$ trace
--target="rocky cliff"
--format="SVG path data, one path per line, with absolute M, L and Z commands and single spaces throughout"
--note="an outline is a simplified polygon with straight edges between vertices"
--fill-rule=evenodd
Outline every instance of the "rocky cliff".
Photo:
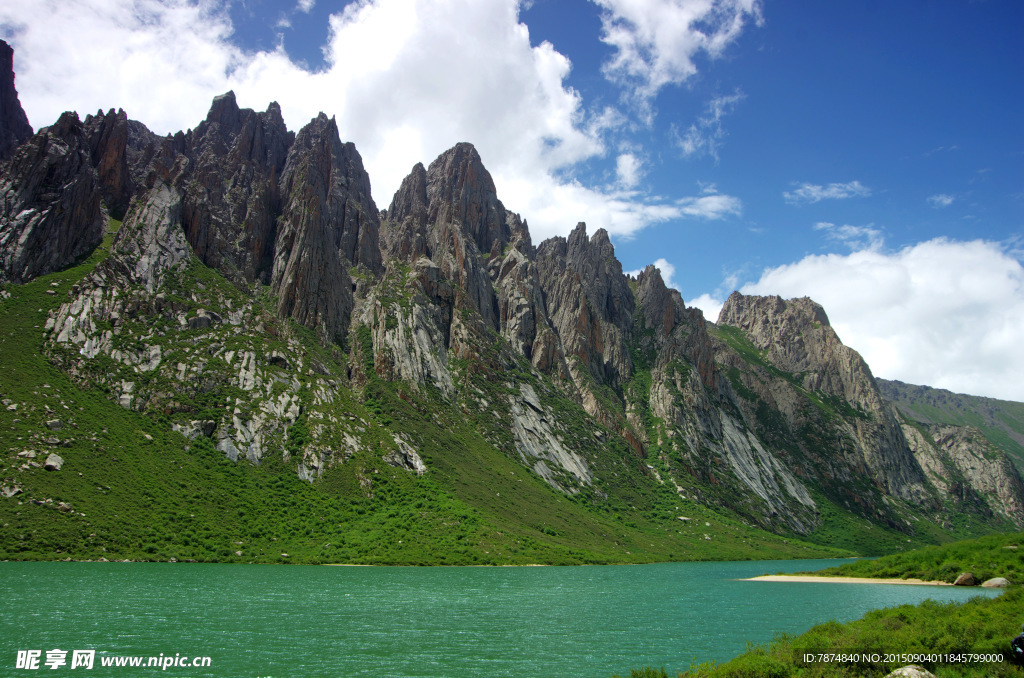
M 100 185 L 90 159 L 89 141 L 84 127 L 75 113 L 65 113 L 53 126 L 42 129 L 28 141 L 20 146 L 3 168 L 0 184 L 0 280 L 23 282 L 67 266 L 95 249 L 103 237 L 105 220 L 101 212 Z
M 13 63 L 13 50 L 8 43 L 0 39 L 0 162 L 9 158 L 18 146 L 32 136 L 33 130 L 22 107 L 16 91 Z
M 1024 471 L 1024 404 L 991 398 L 959 394 L 942 389 L 878 379 L 877 382 L 884 397 L 891 401 L 907 419 L 928 424 L 971 425 L 981 430 L 988 439 L 1008 454 L 1019 470 Z
M 973 433 L 922 430 L 900 421 L 860 356 L 840 341 L 822 308 L 810 300 L 732 295 L 712 325 L 650 266 L 635 277 L 624 274 L 608 234 L 579 224 L 567 235 L 533 245 L 526 221 L 504 206 L 477 150 L 466 142 L 411 170 L 385 212 L 377 211 L 359 154 L 323 113 L 294 134 L 285 127 L 277 103 L 260 112 L 240 108 L 230 92 L 215 99 L 205 120 L 188 132 L 159 138 L 121 111 L 100 112 L 82 122 L 69 113 L 22 145 L 0 175 L 5 204 L 0 230 L 0 259 L 6 279 L 20 283 L 68 266 L 98 246 L 108 216 L 124 218 L 105 258 L 72 286 L 46 318 L 46 355 L 79 385 L 100 388 L 123 407 L 161 422 L 191 445 L 208 445 L 235 463 L 282 464 L 311 483 L 349 476 L 368 498 L 381 483 L 376 462 L 483 502 L 466 473 L 527 474 L 560 497 L 597 511 L 646 503 L 660 511 L 715 511 L 743 525 L 826 540 L 864 523 L 901 537 L 916 535 L 918 521 L 950 526 L 965 514 L 986 530 L 1020 523 L 1024 494 L 1011 466 Z M 479 462 L 481 448 L 515 466 Z

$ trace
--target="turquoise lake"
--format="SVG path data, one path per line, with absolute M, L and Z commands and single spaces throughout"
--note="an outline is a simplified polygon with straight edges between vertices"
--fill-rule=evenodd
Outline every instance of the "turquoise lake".
M 457 568 L 348 567 L 135 563 L 0 563 L 0 675 L 291 677 L 573 677 L 606 678 L 645 666 L 664 667 L 673 675 L 696 661 L 724 661 L 742 652 L 749 642 L 766 643 L 778 632 L 799 633 L 823 621 L 856 619 L 871 609 L 925 600 L 964 600 L 976 595 L 997 595 L 989 590 L 902 585 L 752 582 L 736 580 L 765 573 L 819 569 L 845 561 L 758 561 L 581 567 Z M 166 656 L 210 656 L 209 667 L 103 667 L 100 659 L 118 656 Z M 18 652 L 40 650 L 39 672 L 16 670 Z M 95 650 L 94 669 L 71 668 L 71 650 Z M 42 664 L 51 649 L 67 650 L 67 663 L 53 670 Z

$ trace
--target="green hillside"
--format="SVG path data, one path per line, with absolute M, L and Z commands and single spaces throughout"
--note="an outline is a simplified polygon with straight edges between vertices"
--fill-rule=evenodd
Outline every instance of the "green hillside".
M 363 449 L 312 483 L 301 480 L 279 450 L 256 463 L 230 461 L 203 435 L 191 441 L 170 429 L 171 420 L 163 411 L 133 412 L 117 404 L 113 394 L 96 387 L 80 388 L 43 355 L 46 314 L 64 301 L 71 286 L 90 271 L 109 249 L 111 233 L 103 246 L 84 264 L 21 286 L 7 286 L 0 307 L 0 395 L 6 405 L 0 409 L 0 487 L 6 496 L 0 498 L 0 559 L 107 559 L 257 562 L 436 564 L 618 563 L 673 560 L 819 557 L 847 552 L 772 535 L 680 497 L 665 486 L 651 482 L 644 461 L 621 450 L 608 449 L 604 463 L 617 465 L 616 482 L 573 495 L 559 492 L 492 445 L 494 422 L 372 376 L 358 393 L 339 387 L 332 403 L 338 416 L 358 418 L 368 424 Z M 289 323 L 271 335 L 248 337 L 268 351 L 285 336 L 298 339 L 307 355 L 315 355 L 326 372 L 341 373 L 346 356 L 323 350 L 305 329 Z M 394 434 L 415 436 L 429 470 L 422 477 L 384 462 L 380 453 Z M 239 291 L 214 272 L 195 261 L 179 282 L 182 287 L 230 298 Z M 224 392 L 214 389 L 207 394 L 177 394 L 177 400 L 199 418 L 219 407 Z M 302 444 L 303 428 L 312 424 L 301 418 L 281 445 L 286 449 Z M 47 471 L 42 466 L 51 452 L 65 460 L 60 471 Z M 582 410 L 564 400 L 564 416 L 582 419 Z M 496 387 L 467 372 L 480 389 Z

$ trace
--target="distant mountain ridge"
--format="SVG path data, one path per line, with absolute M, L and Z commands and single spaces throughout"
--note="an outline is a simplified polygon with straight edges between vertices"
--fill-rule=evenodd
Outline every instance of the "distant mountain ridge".
M 460 142 L 428 165 L 415 164 L 385 211 L 377 210 L 359 153 L 323 113 L 296 132 L 287 131 L 275 102 L 264 113 L 239 108 L 231 92 L 215 98 L 206 119 L 188 131 L 160 138 L 119 110 L 79 119 L 73 112 L 26 140 L 0 168 L 0 279 L 9 298 L 27 283 L 65 270 L 91 252 L 104 254 L 46 306 L 40 350 L 81 391 L 93 389 L 169 434 L 186 454 L 195 449 L 235 464 L 279 469 L 323 489 L 325 502 L 367 502 L 388 514 L 404 506 L 403 529 L 416 531 L 428 514 L 412 509 L 426 488 L 484 513 L 497 532 L 581 562 L 580 539 L 559 542 L 559 535 L 586 525 L 604 559 L 634 557 L 624 541 L 645 542 L 661 557 L 702 557 L 694 543 L 725 539 L 741 550 L 756 531 L 867 551 L 1024 525 L 1024 492 L 1018 471 L 985 440 L 966 431 L 929 432 L 898 418 L 860 355 L 840 342 L 821 306 L 808 299 L 730 295 L 716 323 L 709 323 L 649 266 L 636 277 L 624 274 L 607 232 L 584 225 L 534 246 L 525 219 L 505 208 L 475 147 Z M 45 503 L 53 487 L 76 487 L 93 514 L 111 510 L 93 478 L 33 468 L 36 448 L 51 444 L 48 418 L 6 415 L 27 434 L 8 441 L 3 494 Z M 355 538 L 344 520 L 304 534 L 329 544 L 318 557 L 368 559 L 373 551 L 328 551 Z M 68 469 L 107 445 L 96 437 L 67 442 Z M 709 512 L 733 522 L 695 535 L 693 516 Z M 48 402 L 27 397 L 7 411 L 53 411 Z M 483 539 L 460 551 L 465 558 L 491 556 Z M 397 563 L 406 557 L 397 537 L 385 549 Z M 101 246 L 108 217 L 120 229 Z
M 876 379 L 882 394 L 896 405 L 907 418 L 927 424 L 945 424 L 976 427 L 991 441 L 1008 454 L 1019 469 L 1024 469 L 1024 403 L 970 395 L 953 393 L 948 390 L 909 384 L 894 380 Z

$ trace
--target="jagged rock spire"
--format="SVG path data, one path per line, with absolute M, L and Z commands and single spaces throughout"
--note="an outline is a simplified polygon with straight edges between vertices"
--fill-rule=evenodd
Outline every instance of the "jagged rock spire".
M 33 130 L 21 105 L 15 86 L 15 76 L 13 66 L 13 50 L 7 42 L 0 40 L 0 162 L 12 156 L 15 149 L 32 136 Z

